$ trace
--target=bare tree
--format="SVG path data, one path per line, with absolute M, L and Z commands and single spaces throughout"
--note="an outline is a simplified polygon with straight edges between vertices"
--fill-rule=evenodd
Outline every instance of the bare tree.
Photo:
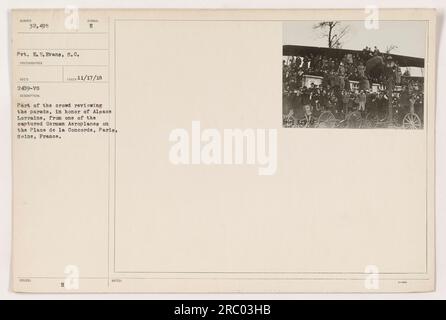
M 393 44 L 392 44 L 388 46 L 387 45 L 385 52 L 388 54 L 392 53 L 390 52 L 398 48 L 398 46 Z
M 313 29 L 321 31 L 321 38 L 327 38 L 328 42 L 328 48 L 342 48 L 342 40 L 348 33 L 350 29 L 349 25 L 345 26 L 341 26 L 341 21 L 324 21 L 314 24 Z

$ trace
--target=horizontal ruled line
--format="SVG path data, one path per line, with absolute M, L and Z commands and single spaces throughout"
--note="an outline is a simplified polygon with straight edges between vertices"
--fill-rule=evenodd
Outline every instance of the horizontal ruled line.
M 24 51 L 31 50 L 64 50 L 62 51 L 71 50 L 83 50 L 102 51 L 106 51 L 109 49 L 105 48 L 19 48 L 15 50 L 17 51 L 21 51 L 20 50 Z
M 108 83 L 108 81 L 17 81 L 17 83 L 22 84 L 26 84 L 45 83 L 64 84 L 75 84 L 73 83 L 79 84 L 86 83 L 84 84 L 102 83 L 100 84 Z
M 23 66 L 27 67 L 29 66 L 44 67 L 108 67 L 108 65 L 70 65 L 55 65 L 37 64 L 31 64 L 21 63 L 16 66 L 23 67 Z
M 45 34 L 84 34 L 82 35 L 89 34 L 108 34 L 108 32 L 31 32 L 25 32 L 21 31 L 23 32 L 18 32 L 18 34 L 36 34 L 40 35 Z

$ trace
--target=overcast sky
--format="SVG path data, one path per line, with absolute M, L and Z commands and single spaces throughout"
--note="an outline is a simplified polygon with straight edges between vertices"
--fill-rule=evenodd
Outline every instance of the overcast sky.
M 367 30 L 364 26 L 364 21 L 342 21 L 341 26 L 350 25 L 350 31 L 343 40 L 343 44 L 342 48 L 347 49 L 362 50 L 366 45 L 372 48 L 376 45 L 381 51 L 385 51 L 387 46 L 394 45 L 399 46 L 390 53 L 423 58 L 425 57 L 426 43 L 427 22 L 423 21 L 380 21 L 378 30 Z M 319 30 L 314 30 L 313 27 L 318 21 L 298 21 L 294 22 L 285 22 L 283 30 L 284 44 L 288 44 L 323 47 L 327 47 L 328 42 L 326 38 L 321 38 Z

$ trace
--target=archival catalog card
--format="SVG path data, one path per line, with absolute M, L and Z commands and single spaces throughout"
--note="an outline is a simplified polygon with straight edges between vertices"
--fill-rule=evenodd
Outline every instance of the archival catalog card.
M 70 8 L 49 10 L 11 10 L 11 32 L 13 159 L 13 291 L 24 292 L 420 292 L 435 290 L 434 162 L 436 42 L 435 10 L 416 9 L 318 10 L 81 10 Z

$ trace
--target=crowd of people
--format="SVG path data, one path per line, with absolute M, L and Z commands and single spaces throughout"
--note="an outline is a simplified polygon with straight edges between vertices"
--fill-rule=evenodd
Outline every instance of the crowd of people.
M 283 62 L 283 77 L 284 115 L 293 115 L 297 118 L 310 115 L 316 116 L 327 109 L 338 117 L 343 118 L 349 111 L 357 110 L 364 114 L 368 112 L 373 112 L 383 120 L 389 111 L 389 98 L 397 113 L 403 113 L 412 110 L 422 117 L 423 91 L 423 78 L 412 78 L 407 72 L 403 74 L 397 62 L 392 60 L 391 56 L 380 52 L 378 48 L 373 49 L 366 47 L 361 52 L 353 53 L 348 53 L 342 56 L 330 56 L 322 54 L 311 54 L 287 57 Z M 319 76 L 322 80 L 320 84 L 310 83 L 308 87 L 304 85 L 304 75 Z M 379 90 L 372 90 L 371 84 L 379 84 Z M 387 90 L 390 85 L 397 86 L 399 90 Z M 370 66 L 375 61 L 378 66 L 374 71 Z M 359 84 L 352 87 L 351 80 Z

